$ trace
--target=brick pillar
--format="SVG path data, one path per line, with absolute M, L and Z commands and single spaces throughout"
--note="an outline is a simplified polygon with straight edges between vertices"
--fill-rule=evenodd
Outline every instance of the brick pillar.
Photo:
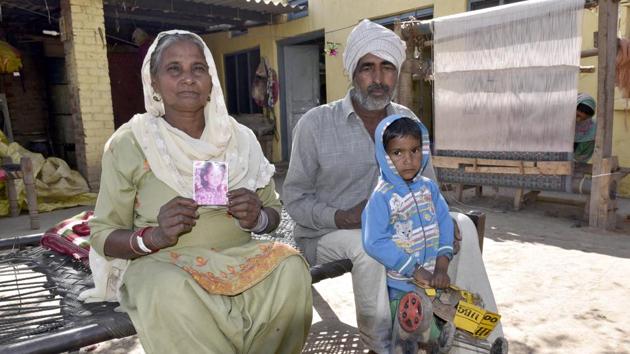
M 61 8 L 62 20 L 60 24 L 65 53 L 67 72 L 70 88 L 73 118 L 75 133 L 76 154 L 78 169 L 87 180 L 92 191 L 98 191 L 101 171 L 101 160 L 103 147 L 109 137 L 113 133 L 114 125 L 108 64 L 104 21 L 103 4 L 102 0 L 61 0 Z

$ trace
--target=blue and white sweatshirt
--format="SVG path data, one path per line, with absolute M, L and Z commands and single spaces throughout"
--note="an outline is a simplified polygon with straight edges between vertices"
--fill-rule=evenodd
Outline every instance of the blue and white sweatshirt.
M 383 144 L 383 132 L 395 120 L 402 118 L 402 115 L 391 115 L 380 122 L 375 131 L 375 150 L 381 173 L 377 184 L 362 215 L 362 234 L 364 250 L 372 257 L 384 265 L 387 271 L 387 282 L 388 288 L 406 292 L 413 290 L 415 286 L 410 281 L 417 266 L 421 266 L 432 272 L 435 266 L 436 257 L 444 255 L 452 259 L 453 251 L 454 228 L 447 204 L 435 182 L 421 175 L 429 159 L 430 152 L 428 131 L 421 122 L 417 120 L 422 132 L 422 167 L 412 181 L 406 182 L 398 173 L 387 153 Z

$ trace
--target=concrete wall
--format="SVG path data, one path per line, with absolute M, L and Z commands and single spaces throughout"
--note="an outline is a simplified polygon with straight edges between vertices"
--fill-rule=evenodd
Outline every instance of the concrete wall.
M 98 190 L 101 170 L 101 161 L 103 146 L 114 131 L 114 120 L 112 108 L 110 81 L 108 71 L 107 51 L 102 0 L 61 0 L 61 6 L 63 21 L 62 32 L 68 77 L 71 89 L 73 117 L 76 134 L 75 138 L 78 169 L 87 180 L 93 192 Z

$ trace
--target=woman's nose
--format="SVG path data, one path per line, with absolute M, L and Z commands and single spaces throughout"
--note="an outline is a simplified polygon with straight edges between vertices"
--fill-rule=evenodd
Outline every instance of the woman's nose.
M 192 72 L 185 72 L 182 78 L 184 83 L 189 85 L 193 83 L 195 80 L 193 76 Z

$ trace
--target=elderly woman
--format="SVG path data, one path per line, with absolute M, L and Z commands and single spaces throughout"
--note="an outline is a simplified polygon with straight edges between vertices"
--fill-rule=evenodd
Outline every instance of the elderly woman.
M 146 113 L 137 115 L 116 131 L 107 144 L 103 155 L 101 185 L 94 218 L 90 221 L 92 249 L 109 260 L 120 259 L 129 260 L 119 290 L 118 298 L 133 322 L 145 350 L 151 353 L 299 353 L 304 343 L 311 323 L 312 307 L 309 272 L 305 262 L 295 249 L 280 243 L 253 241 L 250 234 L 270 232 L 278 226 L 280 205 L 272 177 L 275 168 L 265 159 L 253 133 L 228 116 L 211 52 L 198 36 L 185 31 L 170 31 L 159 34 L 149 49 L 142 68 Z M 222 161 L 228 163 L 229 205 L 225 208 L 203 208 L 192 201 L 193 162 L 197 160 Z
M 574 161 L 584 163 L 589 161 L 594 151 L 596 126 L 595 122 L 593 118 L 596 108 L 596 103 L 593 97 L 585 93 L 579 93 L 577 98 L 576 121 L 574 147 Z

